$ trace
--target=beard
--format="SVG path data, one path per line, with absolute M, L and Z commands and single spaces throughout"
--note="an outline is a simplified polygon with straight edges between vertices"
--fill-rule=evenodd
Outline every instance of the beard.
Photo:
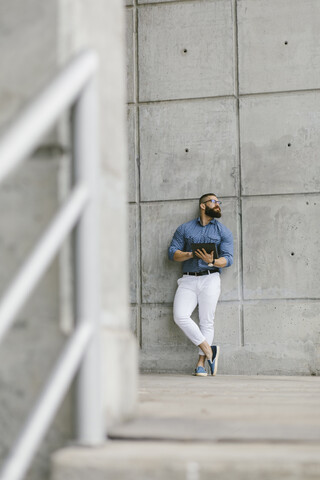
M 205 212 L 206 215 L 212 218 L 220 218 L 221 216 L 221 210 L 216 210 L 215 208 L 211 208 L 206 205 Z

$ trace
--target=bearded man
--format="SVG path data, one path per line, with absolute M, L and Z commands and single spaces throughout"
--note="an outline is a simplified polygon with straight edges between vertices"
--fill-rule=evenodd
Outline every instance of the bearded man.
M 229 267 L 233 262 L 233 236 L 230 230 L 217 220 L 221 215 L 221 203 L 214 193 L 208 193 L 201 196 L 199 200 L 200 217 L 179 226 L 174 234 L 168 253 L 170 260 L 182 262 L 183 276 L 178 279 L 178 287 L 175 295 L 173 310 L 175 322 L 194 345 L 199 346 L 199 356 L 195 371 L 195 376 L 207 376 L 204 360 L 208 361 L 210 375 L 215 375 L 217 371 L 220 347 L 213 344 L 214 334 L 214 322 L 215 312 L 221 289 L 220 284 L 220 273 L 222 268 Z M 198 304 L 199 312 L 199 325 L 192 320 L 191 316 Z M 198 249 L 195 244 L 209 244 Z M 216 258 L 212 249 L 215 244 Z

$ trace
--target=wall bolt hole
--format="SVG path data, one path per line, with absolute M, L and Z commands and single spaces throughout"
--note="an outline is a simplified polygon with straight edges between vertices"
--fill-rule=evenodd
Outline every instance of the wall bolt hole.
M 291 143 L 288 143 L 288 147 L 291 147 Z
M 296 254 L 293 252 L 291 252 L 291 256 L 294 256 Z
M 284 44 L 287 45 L 288 45 L 288 41 L 285 41 Z
M 189 151 L 188 147 L 187 149 L 186 147 L 185 152 L 188 153 Z

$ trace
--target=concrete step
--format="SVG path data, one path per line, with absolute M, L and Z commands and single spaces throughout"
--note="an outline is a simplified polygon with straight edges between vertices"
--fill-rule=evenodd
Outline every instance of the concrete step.
M 218 443 L 147 442 L 110 441 L 103 447 L 99 449 L 91 449 L 68 448 L 55 454 L 52 461 L 52 480 L 210 480 L 214 479 L 225 480 L 275 480 L 279 479 L 302 480 L 319 480 L 320 472 L 319 445 L 240 443 Z
M 190 376 L 169 375 L 145 375 L 140 378 L 140 402 L 136 418 L 130 422 L 113 427 L 108 434 L 112 439 L 99 449 L 68 448 L 56 453 L 52 459 L 52 480 L 97 480 L 108 479 L 131 480 L 205 480 L 215 478 L 220 480 L 283 479 L 320 480 L 320 377 L 275 377 L 223 376 L 199 378 Z
M 233 376 L 221 376 L 204 378 L 174 375 L 169 376 L 151 375 L 142 377 L 140 389 L 140 407 L 137 417 L 130 422 L 113 427 L 109 432 L 110 438 L 115 439 L 187 441 L 258 441 L 309 442 L 320 441 L 320 416 L 318 412 L 320 396 L 320 377 Z

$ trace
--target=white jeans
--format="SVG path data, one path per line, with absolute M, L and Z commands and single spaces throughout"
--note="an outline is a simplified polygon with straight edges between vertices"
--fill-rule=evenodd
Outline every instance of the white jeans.
M 220 293 L 220 274 L 216 272 L 208 275 L 196 276 L 183 275 L 178 281 L 178 288 L 175 295 L 173 310 L 175 323 L 180 327 L 185 334 L 195 345 L 199 345 L 205 340 L 212 346 L 214 335 L 214 320 L 215 312 Z M 192 320 L 191 315 L 198 304 L 199 306 L 199 326 Z M 199 349 L 199 354 L 204 355 L 201 349 Z

